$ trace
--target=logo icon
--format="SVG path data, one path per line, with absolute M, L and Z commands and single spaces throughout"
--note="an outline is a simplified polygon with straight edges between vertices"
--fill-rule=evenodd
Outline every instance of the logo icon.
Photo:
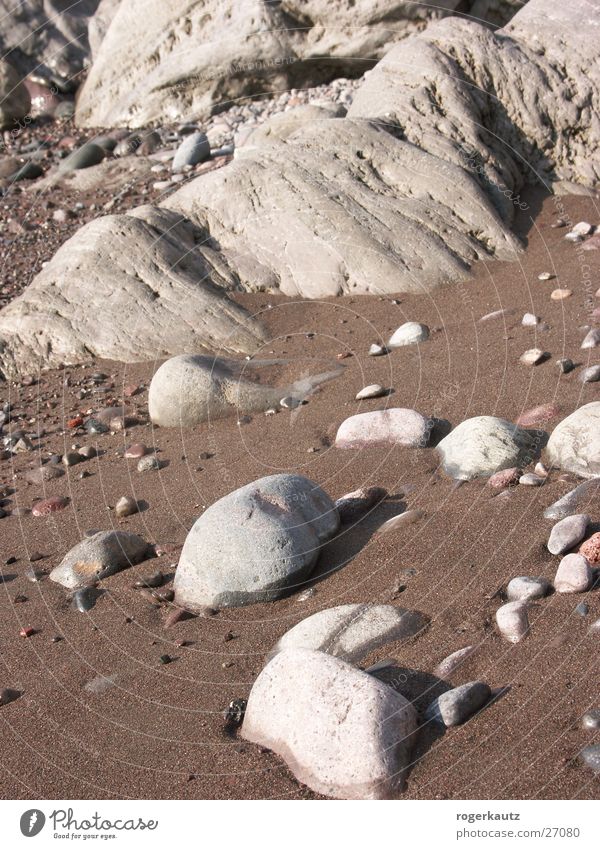
M 32 837 L 38 835 L 44 827 L 46 818 L 43 812 L 38 809 L 30 809 L 23 813 L 20 820 L 20 828 L 23 835 L 28 837 Z

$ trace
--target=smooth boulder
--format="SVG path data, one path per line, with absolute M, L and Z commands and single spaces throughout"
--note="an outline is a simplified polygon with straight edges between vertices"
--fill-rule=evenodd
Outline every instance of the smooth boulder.
M 552 465 L 565 471 L 572 472 L 582 477 L 588 478 L 600 476 L 600 401 L 595 401 L 582 406 L 558 424 L 550 436 L 545 450 L 549 461 Z
M 465 420 L 454 429 L 438 444 L 437 449 L 441 455 L 444 471 L 454 479 L 468 480 L 479 477 L 488 477 L 499 471 L 528 465 L 538 453 L 541 442 L 538 437 L 505 420 L 490 416 L 480 416 Z
M 339 448 L 359 448 L 383 446 L 425 447 L 429 440 L 433 426 L 432 420 L 411 409 L 393 408 L 389 409 L 358 414 L 350 417 L 341 424 L 336 434 L 335 445 Z
M 132 565 L 139 563 L 149 556 L 149 546 L 143 539 L 135 534 L 119 531 L 100 531 L 92 536 L 85 538 L 68 552 L 59 565 L 54 568 L 50 574 L 50 579 L 70 589 L 76 589 L 89 586 Z
M 260 479 L 230 493 L 210 506 L 194 524 L 185 541 L 174 579 L 175 599 L 179 605 L 193 611 L 209 607 L 217 608 L 243 605 L 274 600 L 300 586 L 310 575 L 317 561 L 322 544 L 333 536 L 339 525 L 339 517 L 333 502 L 320 487 L 303 476 L 291 474 L 279 474 Z
M 402 791 L 417 728 L 417 717 L 413 706 L 400 694 L 374 677 L 324 653 L 294 648 L 276 655 L 259 675 L 251 690 L 241 732 L 244 739 L 270 749 L 282 757 L 297 779 L 322 795 L 340 799 L 395 799 Z

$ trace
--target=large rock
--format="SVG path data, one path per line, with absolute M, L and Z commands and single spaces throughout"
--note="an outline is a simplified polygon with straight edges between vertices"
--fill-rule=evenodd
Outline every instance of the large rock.
M 19 74 L 9 62 L 0 60 L 0 129 L 11 128 L 16 122 L 28 115 L 31 105 L 31 101 L 29 93 Z
M 501 470 L 528 465 L 539 451 L 540 445 L 539 437 L 505 420 L 490 416 L 480 416 L 463 421 L 438 444 L 437 448 L 442 457 L 443 467 L 447 474 L 456 479 L 468 480 L 479 477 L 487 477 Z
M 271 656 L 285 650 L 302 648 L 324 652 L 349 662 L 356 663 L 372 651 L 388 643 L 406 640 L 422 631 L 427 625 L 429 620 L 421 613 L 388 605 L 360 604 L 347 604 L 317 612 L 303 620 L 284 634 L 271 652 Z
M 459 0 L 440 0 L 435 7 L 401 0 L 337 0 L 333 5 L 322 0 L 286 0 L 285 4 L 248 0 L 208 0 L 198 5 L 185 0 L 123 0 L 114 10 L 111 24 L 105 29 L 105 12 L 102 6 L 100 28 L 106 32 L 98 47 L 94 31 L 94 63 L 78 102 L 77 121 L 84 126 L 122 126 L 140 127 L 155 122 L 181 120 L 208 114 L 223 103 L 266 91 L 282 91 L 298 85 L 305 87 L 338 76 L 357 76 L 374 64 L 394 42 L 419 29 L 432 19 L 463 5 Z M 494 1 L 495 12 L 509 4 Z M 135 50 L 130 49 L 135 38 Z
M 50 574 L 50 579 L 70 589 L 76 589 L 91 585 L 129 566 L 139 563 L 149 555 L 149 545 L 140 537 L 131 533 L 119 531 L 102 531 L 84 539 L 70 550 L 58 566 L 54 568 Z
M 178 604 L 192 611 L 210 607 L 238 606 L 276 599 L 302 584 L 313 570 L 322 544 L 332 537 L 339 525 L 339 518 L 333 502 L 320 487 L 300 475 L 280 474 L 260 479 L 228 494 L 209 507 L 195 523 L 185 541 L 174 579 L 175 599 Z
M 247 353 L 255 350 L 264 337 L 260 325 L 226 295 L 234 284 L 212 246 L 203 241 L 201 235 L 177 214 L 150 207 L 142 207 L 127 215 L 106 216 L 89 223 L 59 249 L 52 262 L 36 277 L 22 295 L 0 312 L 0 374 L 35 373 L 40 366 L 55 366 L 87 360 L 91 355 L 131 362 L 205 349 Z
M 252 687 L 241 732 L 246 740 L 271 749 L 282 757 L 297 779 L 319 794 L 341 799 L 394 799 L 402 791 L 417 728 L 416 711 L 403 696 L 373 677 L 321 652 L 295 649 L 281 652 L 263 670 Z
M 66 82 L 81 70 L 89 54 L 89 48 L 87 36 L 88 22 L 98 6 L 99 0 L 29 0 L 0 0 L 0 55 L 6 56 L 22 75 L 33 72 L 46 78 L 62 77 Z
M 432 421 L 414 410 L 401 408 L 392 408 L 384 410 L 357 414 L 343 421 L 336 434 L 335 445 L 339 448 L 359 448 L 385 446 L 426 447 L 434 425 Z
M 572 472 L 586 478 L 600 476 L 600 401 L 589 403 L 578 409 L 558 424 L 550 436 L 546 449 L 547 457 L 551 464 L 563 470 Z

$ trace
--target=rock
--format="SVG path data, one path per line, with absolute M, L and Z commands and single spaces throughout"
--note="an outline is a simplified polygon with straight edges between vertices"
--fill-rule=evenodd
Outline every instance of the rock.
M 533 327 L 539 325 L 539 317 L 536 316 L 530 313 L 526 313 L 523 317 L 521 322 L 523 326 L 528 327 Z
M 385 410 L 368 412 L 354 415 L 343 421 L 337 432 L 335 442 L 336 448 L 351 449 L 379 446 L 394 445 L 417 448 L 425 447 L 428 443 L 433 425 L 432 421 L 414 410 L 399 408 L 391 408 Z
M 556 555 L 560 555 L 565 553 L 576 546 L 585 536 L 589 522 L 589 516 L 584 514 L 574 514 L 566 517 L 555 524 L 551 531 L 547 546 L 550 553 Z
M 32 509 L 32 515 L 36 517 L 45 516 L 62 510 L 68 505 L 69 501 L 68 499 L 61 496 L 55 496 L 50 498 L 38 501 L 34 505 Z
M 115 506 L 115 513 L 118 518 L 123 518 L 135 514 L 139 511 L 139 506 L 137 500 L 129 496 L 122 496 L 117 502 Z
M 600 329 L 594 328 L 588 332 L 583 341 L 581 345 L 581 349 L 589 349 L 597 347 L 600 343 Z
M 545 424 L 558 416 L 562 410 L 557 404 L 549 403 L 537 406 L 523 413 L 517 418 L 516 422 L 520 427 L 527 428 L 535 427 L 536 425 Z
M 572 296 L 572 290 L 565 288 L 560 288 L 552 291 L 550 297 L 553 300 L 563 300 L 568 298 Z
M 582 512 L 581 510 L 591 505 L 594 499 L 600 496 L 600 480 L 595 479 L 591 479 L 579 485 L 557 501 L 550 505 L 544 512 L 544 518 L 558 520 L 574 514 Z
M 440 722 L 447 727 L 457 726 L 463 723 L 484 706 L 491 696 L 491 689 L 486 683 L 474 681 L 445 692 L 435 699 L 428 707 L 425 714 L 426 720 Z
M 487 485 L 496 489 L 504 489 L 518 484 L 521 473 L 520 469 L 515 467 L 511 468 L 505 469 L 491 475 L 487 482 Z
M 185 541 L 174 581 L 177 604 L 192 611 L 208 607 L 216 608 L 243 605 L 276 599 L 300 585 L 312 572 L 322 544 L 332 537 L 339 525 L 339 518 L 333 502 L 317 485 L 300 475 L 282 474 L 260 479 L 232 492 L 211 505 L 194 524 Z
M 244 131 L 244 127 L 236 139 L 235 153 L 236 157 L 263 145 L 283 142 L 306 123 L 344 117 L 346 113 L 346 109 L 338 103 L 326 103 L 319 105 L 311 103 L 274 114 L 254 129 L 239 143 L 239 137 Z
M 547 281 L 553 279 L 554 279 L 555 275 L 549 272 L 543 272 L 538 275 L 538 280 L 543 281 Z
M 546 454 L 551 465 L 587 478 L 600 475 L 600 401 L 595 401 L 581 407 L 558 424 L 550 436 L 546 448 Z
M 388 390 L 378 384 L 373 384 L 365 387 L 359 391 L 355 397 L 355 400 L 362 400 L 381 397 L 388 394 Z
M 580 381 L 583 383 L 587 383 L 596 382 L 600 380 L 600 364 L 591 366 L 583 370 L 580 375 Z
M 557 361 L 556 365 L 557 365 L 561 373 L 565 374 L 571 372 L 575 367 L 575 366 L 572 360 L 568 358 L 562 358 Z
M 61 172 L 78 170 L 90 167 L 99 164 L 104 159 L 106 152 L 102 147 L 92 142 L 86 142 L 86 143 L 62 160 L 59 166 L 59 171 Z
M 158 458 L 153 454 L 147 454 L 139 459 L 137 466 L 137 471 L 141 473 L 149 471 L 158 470 L 161 468 L 161 464 Z
M 134 443 L 126 448 L 124 453 L 124 457 L 128 459 L 139 459 L 144 456 L 147 452 L 147 448 L 144 444 L 138 443 Z
M 496 620 L 499 630 L 503 637 L 509 641 L 515 643 L 519 642 L 527 635 L 529 628 L 529 624 L 527 610 L 527 604 L 522 601 L 511 601 L 498 609 L 496 613 Z
M 185 138 L 178 148 L 172 163 L 172 170 L 176 172 L 181 170 L 186 166 L 193 166 L 209 158 L 210 156 L 210 145 L 205 134 L 200 132 L 195 132 Z
M 467 646 L 452 653 L 442 660 L 435 669 L 435 675 L 441 679 L 449 678 L 457 668 L 475 652 L 477 646 Z
M 519 485 L 536 486 L 542 486 L 545 482 L 545 478 L 533 473 L 526 473 L 519 478 Z
M 25 474 L 25 478 L 27 482 L 36 486 L 40 486 L 49 481 L 63 476 L 65 474 L 65 470 L 54 464 L 46 464 L 26 472 Z
M 521 355 L 520 360 L 523 364 L 534 366 L 539 364 L 548 358 L 549 354 L 538 348 L 534 348 L 528 350 Z
M 382 524 L 377 530 L 378 535 L 401 529 L 409 525 L 417 522 L 424 518 L 425 514 L 423 510 L 413 509 L 411 510 L 407 510 L 397 515 L 392 517 Z
M 417 727 L 416 711 L 404 697 L 374 677 L 322 652 L 296 649 L 282 652 L 275 656 L 259 675 L 251 690 L 241 731 L 244 739 L 270 749 L 282 757 L 297 779 L 322 795 L 343 799 L 396 799 L 402 790 Z
M 595 566 L 600 564 L 600 532 L 595 533 L 580 546 L 579 550 L 579 554 L 585 557 L 589 563 Z
M 392 348 L 415 344 L 425 341 L 429 338 L 429 329 L 426 325 L 411 321 L 403 324 L 393 333 L 388 343 L 388 348 Z
M 589 564 L 586 558 L 580 554 L 568 554 L 561 559 L 554 581 L 555 590 L 560 593 L 572 593 L 585 592 L 590 588 L 593 578 L 593 574 Z
M 388 351 L 386 347 L 376 343 L 372 343 L 368 351 L 368 355 L 374 357 L 378 356 L 382 356 L 388 353 Z
M 91 585 L 121 570 L 144 560 L 148 555 L 148 545 L 144 540 L 135 534 L 119 531 L 100 531 L 84 539 L 68 552 L 59 565 L 54 568 L 50 574 L 50 579 L 70 589 L 76 589 Z
M 379 487 L 362 488 L 347 494 L 336 500 L 335 505 L 342 523 L 350 523 L 356 521 L 374 506 L 380 502 L 388 495 L 387 490 Z
M 192 427 L 204 421 L 221 418 L 235 413 L 267 409 L 274 405 L 279 405 L 283 389 L 272 388 L 252 382 L 241 376 L 232 363 L 214 357 L 190 355 L 183 355 L 169 359 L 155 373 L 150 384 L 148 396 L 149 413 L 153 424 L 163 427 Z
M 31 105 L 30 95 L 17 70 L 3 58 L 0 62 L 0 129 L 10 129 L 14 124 L 28 115 Z M 7 55 L 3 49 L 1 55 Z
M 539 577 L 537 578 L 525 576 L 520 576 L 512 579 L 508 584 L 507 589 L 507 597 L 510 602 L 525 602 L 542 598 L 548 594 L 550 588 L 550 584 L 545 578 Z
M 596 744 L 585 747 L 581 752 L 580 756 L 584 764 L 592 770 L 596 775 L 600 774 L 600 744 Z
M 586 236 L 591 234 L 594 229 L 592 225 L 584 221 L 580 221 L 572 228 L 571 232 L 579 236 Z
M 592 709 L 594 710 L 587 711 L 582 718 L 582 726 L 584 730 L 593 731 L 600 730 L 600 709 Z
M 376 649 L 389 643 L 403 641 L 420 633 L 428 624 L 429 620 L 420 613 L 388 605 L 360 604 L 348 604 L 322 610 L 303 620 L 284 634 L 275 646 L 269 658 L 282 651 L 292 649 L 307 649 L 324 652 L 351 663 L 356 663 Z
M 80 463 L 85 459 L 78 451 L 67 451 L 62 458 L 62 462 L 66 467 L 70 467 Z
M 441 455 L 444 471 L 455 479 L 469 480 L 478 477 L 487 477 L 499 471 L 522 467 L 529 464 L 538 451 L 539 438 L 511 423 L 499 418 L 488 416 L 480 416 L 463 421 L 438 444 L 437 449 Z

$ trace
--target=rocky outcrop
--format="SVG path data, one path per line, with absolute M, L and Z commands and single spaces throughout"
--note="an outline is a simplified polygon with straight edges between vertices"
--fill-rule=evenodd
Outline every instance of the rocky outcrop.
M 456 9 L 465 10 L 462 0 L 440 0 L 435 4 L 407 3 L 401 0 L 286 0 L 280 3 L 265 3 L 261 0 L 192 2 L 188 0 L 104 0 L 90 26 L 95 61 L 78 100 L 77 121 L 81 126 L 143 126 L 153 122 L 178 120 L 206 115 L 229 101 L 259 93 L 314 85 L 337 76 L 358 76 L 376 63 L 394 43 Z M 476 14 L 495 23 L 507 20 L 517 7 L 515 0 L 478 1 Z M 132 32 L 136 40 L 136 51 L 131 51 Z M 106 27 L 109 12 L 112 20 Z
M 0 0 L 0 54 L 11 62 L 22 76 L 32 72 L 47 78 L 56 77 L 68 80 L 82 68 L 89 53 L 87 34 L 89 20 L 96 10 L 99 0 L 78 0 L 72 3 L 61 0 Z

